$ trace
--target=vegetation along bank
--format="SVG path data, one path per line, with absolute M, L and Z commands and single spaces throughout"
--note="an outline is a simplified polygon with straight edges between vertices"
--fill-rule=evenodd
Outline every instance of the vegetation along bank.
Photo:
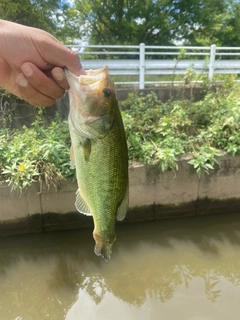
M 158 164 L 162 172 L 169 170 L 178 171 L 178 160 L 188 158 L 188 163 L 194 167 L 196 173 L 200 178 L 203 171 L 209 173 L 218 162 L 218 157 L 227 153 L 233 156 L 240 153 L 240 111 L 239 84 L 226 83 L 214 92 L 209 91 L 202 100 L 195 102 L 191 100 L 169 101 L 162 103 L 153 92 L 146 95 L 131 93 L 125 101 L 121 102 L 122 114 L 127 138 L 129 153 L 129 163 Z M 48 186 L 58 186 L 65 178 L 75 178 L 75 170 L 71 167 L 69 159 L 70 138 L 67 121 L 62 119 L 58 114 L 50 123 L 43 119 L 44 108 L 39 108 L 38 116 L 30 127 L 23 126 L 19 129 L 9 129 L 10 116 L 1 118 L 0 141 L 0 181 L 10 183 L 14 189 L 18 188 L 22 189 L 37 181 L 44 183 Z

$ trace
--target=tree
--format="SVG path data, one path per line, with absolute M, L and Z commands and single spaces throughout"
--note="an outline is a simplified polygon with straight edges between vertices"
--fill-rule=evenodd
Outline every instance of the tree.
M 128 0 L 76 0 L 75 5 L 81 16 L 80 22 L 85 28 L 85 33 L 90 33 L 89 42 L 93 44 L 138 44 L 142 42 L 151 45 L 170 45 L 180 41 L 187 44 L 197 44 L 203 40 L 210 41 L 214 36 L 215 28 L 226 8 L 226 0 Z
M 57 7 L 57 1 L 46 1 L 36 0 L 32 1 L 28 0 L 12 0 L 10 4 L 8 0 L 1 0 L 0 5 L 0 18 L 25 25 L 40 28 L 50 32 L 54 33 L 55 29 L 55 25 L 51 18 L 51 14 L 53 7 Z
M 55 15 L 55 16 L 57 27 L 55 32 L 55 36 L 65 44 L 69 44 L 78 43 L 82 41 L 82 38 L 85 38 L 83 34 L 80 38 L 80 32 L 81 26 L 79 22 L 80 20 L 80 13 L 75 8 L 70 6 L 66 4 L 64 4 L 61 8 Z
M 238 1 L 230 0 L 228 3 L 227 9 L 224 16 L 222 20 L 222 22 L 215 34 L 216 38 L 216 44 L 218 44 L 222 46 L 231 47 L 235 46 L 238 47 L 240 46 L 240 31 L 239 33 L 240 27 L 240 4 L 239 0 Z
M 72 42 L 74 38 L 79 37 L 78 26 L 75 20 L 78 18 L 78 14 L 66 1 L 56 0 L 11 0 L 11 2 L 8 0 L 0 0 L 0 18 L 25 25 L 42 29 L 49 32 L 55 36 L 60 40 L 65 43 Z
M 170 14 L 173 24 L 177 30 L 176 32 L 177 36 L 176 39 L 186 45 L 209 45 L 215 42 L 216 38 L 216 32 L 220 26 L 225 13 L 227 9 L 227 0 L 190 0 L 192 1 L 184 0 L 173 0 Z
M 89 42 L 96 44 L 138 44 L 141 42 L 148 44 L 171 44 L 171 30 L 169 27 L 169 19 L 168 15 L 169 11 L 169 7 L 160 8 L 159 3 L 162 1 L 140 0 L 115 0 L 111 1 L 105 0 L 76 0 L 76 8 L 81 14 L 81 22 L 83 26 L 85 25 L 83 32 L 90 34 Z M 164 2 L 172 2 L 167 0 Z

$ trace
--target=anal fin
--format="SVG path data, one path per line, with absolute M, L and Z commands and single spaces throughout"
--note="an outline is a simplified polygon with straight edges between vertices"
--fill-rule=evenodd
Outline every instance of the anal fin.
M 80 192 L 79 188 L 76 193 L 76 197 L 75 206 L 77 210 L 81 213 L 85 215 L 92 215 L 88 206 L 85 201 L 82 197 L 80 193 Z

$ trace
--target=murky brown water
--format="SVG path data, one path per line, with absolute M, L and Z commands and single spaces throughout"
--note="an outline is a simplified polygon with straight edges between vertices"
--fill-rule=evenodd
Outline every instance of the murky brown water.
M 0 238 L 0 320 L 41 320 L 45 319 L 58 320 L 100 320 L 156 319 L 171 320 L 203 320 L 240 319 L 240 215 L 227 214 L 222 216 L 191 218 L 125 225 L 117 226 L 117 241 L 114 246 L 112 260 L 107 263 L 93 253 L 94 242 L 90 230 L 80 230 Z

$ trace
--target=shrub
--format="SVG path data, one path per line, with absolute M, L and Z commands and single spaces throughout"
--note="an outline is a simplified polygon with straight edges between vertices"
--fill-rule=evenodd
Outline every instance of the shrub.
M 121 104 L 123 110 L 122 114 L 127 138 L 130 162 L 153 163 L 158 163 L 162 171 L 178 169 L 178 161 L 184 155 L 190 155 L 189 163 L 196 169 L 199 178 L 203 171 L 209 173 L 217 162 L 217 158 L 225 152 L 233 155 L 240 154 L 240 100 L 238 96 L 239 86 L 227 83 L 219 88 L 216 92 L 209 92 L 202 101 L 192 102 L 187 100 L 162 103 L 153 92 L 147 95 L 129 94 L 128 99 Z M 24 188 L 37 181 L 58 187 L 65 178 L 75 178 L 75 169 L 71 167 L 69 153 L 70 139 L 67 121 L 63 121 L 58 115 L 48 126 L 44 122 L 40 114 L 30 128 L 24 127 L 20 130 L 18 129 L 10 130 L 4 126 L 0 131 L 0 181 L 7 181 L 14 188 Z
M 153 92 L 145 96 L 129 95 L 128 99 L 122 103 L 124 109 L 123 116 L 128 143 L 130 161 L 137 161 L 145 163 L 158 163 L 162 170 L 173 169 L 178 169 L 178 161 L 182 156 L 187 154 L 192 158 L 189 162 L 196 170 L 199 177 L 204 170 L 207 174 L 217 162 L 217 157 L 226 152 L 233 155 L 240 154 L 240 100 L 238 94 L 239 86 L 227 83 L 218 89 L 217 92 L 209 92 L 204 99 L 198 102 L 192 102 L 188 100 L 178 101 L 170 101 L 166 103 L 161 103 Z
M 14 189 L 19 188 L 21 189 L 30 185 L 33 181 L 45 182 L 47 186 L 53 185 L 57 187 L 65 177 L 74 177 L 76 171 L 70 166 L 69 154 L 70 140 L 67 122 L 62 120 L 58 117 L 47 126 L 43 122 L 39 116 L 29 129 L 24 126 L 22 130 L 16 129 L 11 131 L 5 128 L 1 130 L 0 137 L 0 166 L 1 172 L 0 179 L 9 182 Z

